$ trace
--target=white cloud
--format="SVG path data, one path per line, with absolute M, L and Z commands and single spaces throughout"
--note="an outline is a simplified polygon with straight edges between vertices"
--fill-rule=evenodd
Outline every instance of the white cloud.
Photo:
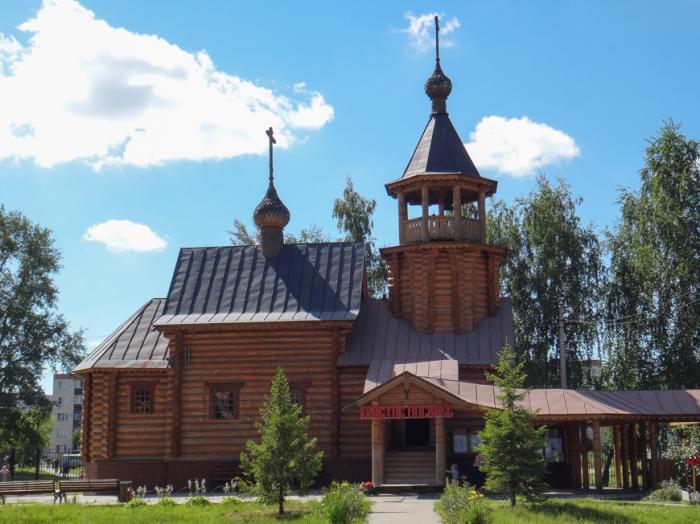
M 104 244 L 108 250 L 117 253 L 129 251 L 141 252 L 156 251 L 162 251 L 168 244 L 146 225 L 137 223 L 127 220 L 118 220 L 110 219 L 105 222 L 89 227 L 83 236 L 83 240 L 97 242 Z
M 303 138 L 295 130 L 321 128 L 333 118 L 333 109 L 319 92 L 302 89 L 293 90 L 291 98 L 219 70 L 205 51 L 193 53 L 186 51 L 156 35 L 139 34 L 113 27 L 73 0 L 45 0 L 35 17 L 20 25 L 18 29 L 30 36 L 25 47 L 12 36 L 0 35 L 0 159 L 29 159 L 44 167 L 77 160 L 85 161 L 97 169 L 110 165 L 129 165 L 145 167 L 170 161 L 220 159 L 265 152 L 267 141 L 264 130 L 273 125 L 279 147 L 286 148 Z
M 454 46 L 454 42 L 447 36 L 461 26 L 456 16 L 450 19 L 444 20 L 444 14 L 435 12 L 428 13 L 417 15 L 413 15 L 410 11 L 404 14 L 404 18 L 410 22 L 408 26 L 400 31 L 406 33 L 412 46 L 421 52 L 425 52 L 433 48 L 435 44 L 434 33 L 434 17 L 439 15 L 440 21 L 440 43 L 441 47 L 450 47 Z
M 546 124 L 532 121 L 528 117 L 516 118 L 507 118 L 499 116 L 487 116 L 482 119 L 470 135 L 470 142 L 465 145 L 476 166 L 481 170 L 493 170 L 503 174 L 515 176 L 528 176 L 533 174 L 539 169 L 548 165 L 557 165 L 562 161 L 580 156 L 580 150 L 571 136 Z

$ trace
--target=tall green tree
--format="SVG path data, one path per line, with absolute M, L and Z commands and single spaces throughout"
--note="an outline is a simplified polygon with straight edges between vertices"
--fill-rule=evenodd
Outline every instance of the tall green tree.
M 338 229 L 344 232 L 348 241 L 361 242 L 366 245 L 368 290 L 372 296 L 378 298 L 383 296 L 387 292 L 388 270 L 379 253 L 372 236 L 373 222 L 373 215 L 376 208 L 376 201 L 372 199 L 367 199 L 355 190 L 352 180 L 349 176 L 341 198 L 335 199 L 332 213 L 337 222 Z
M 50 231 L 33 223 L 21 213 L 7 210 L 0 205 L 0 432 L 13 433 L 23 418 L 17 406 L 19 401 L 32 405 L 48 406 L 48 402 L 41 390 L 39 381 L 45 365 L 65 369 L 70 368 L 79 361 L 83 351 L 82 332 L 72 332 L 64 318 L 57 311 L 57 290 L 53 279 L 59 269 L 60 254 L 54 246 Z
M 683 135 L 679 125 L 669 122 L 664 124 L 657 136 L 651 139 L 646 149 L 645 164 L 640 173 L 641 187 L 636 191 L 625 189 L 620 191 L 621 217 L 609 235 L 610 261 L 610 283 L 607 294 L 606 365 L 601 376 L 606 386 L 622 388 L 650 388 L 657 387 L 680 388 L 700 386 L 700 143 Z
M 523 364 L 518 362 L 515 354 L 510 346 L 506 344 L 500 352 L 499 361 L 492 373 L 487 373 L 487 379 L 501 389 L 497 396 L 503 408 L 488 410 L 485 415 L 485 426 L 480 435 L 480 443 L 477 450 L 485 462 L 479 467 L 486 475 L 486 488 L 491 491 L 508 494 L 511 506 L 516 506 L 516 496 L 520 495 L 532 502 L 538 501 L 546 486 L 544 479 L 546 466 L 543 454 L 545 432 L 547 428 L 534 426 L 534 414 L 518 404 L 525 397 L 525 391 L 521 389 L 525 384 L 526 376 Z
M 246 474 L 255 479 L 255 492 L 264 503 L 278 505 L 278 514 L 283 515 L 285 497 L 294 481 L 304 488 L 310 486 L 321 470 L 323 451 L 317 451 L 317 439 L 308 437 L 309 416 L 303 416 L 300 406 L 291 400 L 289 384 L 281 367 L 272 380 L 270 394 L 266 399 L 261 409 L 262 422 L 255 422 L 260 435 L 260 442 L 247 441 L 245 450 L 241 454 L 241 468 Z
M 577 212 L 581 199 L 573 196 L 569 185 L 560 179 L 554 186 L 543 176 L 538 176 L 536 189 L 526 196 L 518 198 L 512 206 L 500 200 L 493 205 L 487 220 L 487 242 L 507 247 L 507 256 L 501 271 L 502 288 L 513 300 L 515 316 L 515 346 L 526 367 L 529 384 L 535 386 L 560 386 L 558 351 L 558 323 L 560 315 L 565 319 L 566 355 L 568 366 L 568 387 L 576 387 L 590 382 L 590 361 L 593 356 L 593 350 L 598 344 L 598 320 L 602 314 L 600 309 L 600 292 L 605 280 L 605 270 L 601 243 L 592 225 L 583 226 Z

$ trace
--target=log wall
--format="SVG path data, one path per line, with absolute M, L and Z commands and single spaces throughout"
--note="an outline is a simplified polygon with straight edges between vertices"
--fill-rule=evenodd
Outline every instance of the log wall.
M 496 314 L 500 299 L 499 272 L 504 253 L 503 249 L 481 244 L 463 243 L 439 244 L 425 243 L 418 245 L 411 245 L 388 248 L 381 251 L 389 271 L 389 304 L 394 315 L 409 321 L 414 329 L 426 332 L 445 331 L 464 332 L 472 330 L 476 324 L 487 316 Z
M 336 357 L 341 340 L 335 327 L 323 329 L 254 330 L 227 332 L 184 332 L 182 339 L 183 347 L 189 347 L 191 362 L 182 366 L 180 380 L 179 458 L 219 458 L 237 460 L 246 440 L 259 437 L 254 423 L 259 417 L 259 410 L 269 390 L 271 381 L 278 367 L 283 368 L 291 385 L 298 383 L 306 385 L 306 412 L 311 415 L 310 434 L 318 439 L 318 445 L 327 459 L 337 455 L 337 379 Z M 231 382 L 240 384 L 239 418 L 235 420 L 210 420 L 209 383 Z
M 367 459 L 371 452 L 371 426 L 369 421 L 360 419 L 359 406 L 343 409 L 350 404 L 363 393 L 364 385 L 368 370 L 367 366 L 359 366 L 355 367 L 345 367 L 339 368 L 339 383 L 340 405 L 339 448 L 341 458 L 358 458 Z

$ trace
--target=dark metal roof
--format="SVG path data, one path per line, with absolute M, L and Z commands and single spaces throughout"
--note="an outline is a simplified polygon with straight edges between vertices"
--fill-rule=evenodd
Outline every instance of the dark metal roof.
M 285 245 L 279 255 L 268 259 L 263 256 L 260 246 L 237 246 L 181 249 L 171 283 L 163 316 L 154 325 L 159 326 L 166 325 L 325 320 L 354 320 L 360 308 L 365 258 L 365 248 L 361 243 L 343 242 Z
M 344 366 L 357 365 L 369 365 L 366 387 L 366 391 L 406 371 L 418 376 L 451 379 L 458 379 L 458 364 L 491 365 L 497 363 L 498 353 L 506 342 L 514 343 L 512 305 L 510 299 L 503 298 L 496 316 L 484 318 L 473 330 L 465 333 L 441 332 L 429 334 L 414 330 L 406 320 L 396 318 L 390 311 L 385 300 L 365 300 L 349 338 L 346 351 L 338 357 L 338 365 Z
M 437 173 L 460 173 L 467 176 L 480 176 L 478 171 L 468 154 L 461 139 L 451 122 L 447 113 L 436 113 L 432 114 L 405 170 L 402 178 L 407 178 L 415 175 Z
M 153 328 L 154 321 L 160 317 L 163 311 L 165 303 L 165 298 L 154 298 L 141 307 L 108 337 L 77 366 L 73 371 L 82 371 L 94 368 L 165 368 L 169 366 L 168 341 L 159 331 Z

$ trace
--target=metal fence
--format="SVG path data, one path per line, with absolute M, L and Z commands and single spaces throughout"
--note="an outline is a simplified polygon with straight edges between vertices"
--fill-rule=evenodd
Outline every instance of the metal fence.
M 84 474 L 78 451 L 57 451 L 53 449 L 46 449 L 32 456 L 26 456 L 19 451 L 10 449 L 11 450 L 0 450 L 0 481 L 19 480 L 52 479 L 58 478 L 75 479 L 82 478 Z

